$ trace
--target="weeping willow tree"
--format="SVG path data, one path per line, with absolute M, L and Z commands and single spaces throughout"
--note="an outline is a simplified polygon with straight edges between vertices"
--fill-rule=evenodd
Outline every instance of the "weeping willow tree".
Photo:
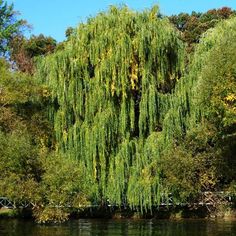
M 186 74 L 179 80 L 184 69 L 184 46 L 167 19 L 158 17 L 159 12 L 155 6 L 152 10 L 140 13 L 131 11 L 126 7 L 117 8 L 112 6 L 108 12 L 102 13 L 93 18 L 88 19 L 87 23 L 79 25 L 76 31 L 66 43 L 64 49 L 44 59 L 39 63 L 37 77 L 49 87 L 51 101 L 49 109 L 49 117 L 54 126 L 57 150 L 78 161 L 85 171 L 85 176 L 92 189 L 94 199 L 99 202 L 108 199 L 111 203 L 120 204 L 128 204 L 132 207 L 146 210 L 160 203 L 160 198 L 171 191 L 163 181 L 163 170 L 160 164 L 160 160 L 168 150 L 175 150 L 175 144 L 182 141 L 197 127 L 204 127 L 206 121 L 214 125 L 221 132 L 235 126 L 235 55 L 235 18 L 221 23 L 214 29 L 207 32 L 196 49 L 194 56 Z M 191 150 L 185 150 L 191 158 Z
M 100 201 L 106 199 L 115 204 L 122 204 L 127 203 L 131 206 L 147 209 L 154 205 L 159 203 L 161 187 L 158 169 L 156 165 L 163 142 L 162 130 L 165 116 L 171 105 L 170 94 L 181 74 L 183 69 L 184 47 L 176 32 L 167 19 L 158 17 L 158 8 L 154 6 L 151 10 L 140 13 L 132 11 L 125 7 L 117 8 L 112 6 L 108 12 L 99 13 L 96 17 L 88 19 L 87 23 L 80 24 L 74 34 L 66 44 L 65 49 L 49 56 L 39 63 L 37 76 L 48 85 L 51 95 L 51 105 L 49 111 L 50 118 L 54 125 L 58 151 L 66 153 L 70 158 L 76 158 L 86 171 L 86 177 L 90 183 L 94 193 L 94 198 Z

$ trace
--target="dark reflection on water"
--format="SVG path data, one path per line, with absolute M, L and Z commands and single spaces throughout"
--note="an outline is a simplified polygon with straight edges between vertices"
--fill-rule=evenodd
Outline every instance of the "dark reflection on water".
M 125 236 L 125 235 L 142 236 L 193 236 L 203 236 L 207 235 L 212 236 L 219 236 L 236 235 L 236 220 L 229 220 L 225 221 L 221 220 L 216 221 L 210 220 L 182 220 L 178 221 L 162 220 L 101 220 L 81 219 L 71 221 L 64 224 L 54 225 L 39 225 L 30 221 L 10 220 L 0 220 L 0 236 L 62 236 L 66 235 L 71 236 L 81 235 L 82 236 L 116 236 L 120 235 Z

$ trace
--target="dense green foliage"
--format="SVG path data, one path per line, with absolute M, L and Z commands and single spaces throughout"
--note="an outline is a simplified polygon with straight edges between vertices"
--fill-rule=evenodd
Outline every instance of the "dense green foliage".
M 234 56 L 231 52 L 235 52 L 234 37 L 234 20 L 219 25 L 212 33 L 208 33 L 197 48 L 193 61 L 190 65 L 186 74 L 178 81 L 179 76 L 183 73 L 184 49 L 176 31 L 172 28 L 167 19 L 158 18 L 154 7 L 150 12 L 137 13 L 130 11 L 126 8 L 119 9 L 112 7 L 108 13 L 101 13 L 95 18 L 89 19 L 87 24 L 79 26 L 76 33 L 72 36 L 66 45 L 65 50 L 48 57 L 40 64 L 38 75 L 48 85 L 51 92 L 51 108 L 49 108 L 50 118 L 54 125 L 57 144 L 57 150 L 77 159 L 86 170 L 89 179 L 93 180 L 95 199 L 102 202 L 107 199 L 111 202 L 117 204 L 127 203 L 131 206 L 143 209 L 150 208 L 171 192 L 178 202 L 195 196 L 201 191 L 222 189 L 222 179 L 229 184 L 232 179 L 232 175 L 226 180 L 227 173 L 223 171 L 223 166 L 227 171 L 229 167 L 235 170 L 232 160 L 228 163 L 223 155 L 222 150 L 227 148 L 228 154 L 232 156 L 234 152 L 232 144 L 222 146 L 224 135 L 219 124 L 223 119 L 234 124 L 235 120 L 233 109 L 229 115 L 225 110 L 219 118 L 214 114 L 218 112 L 218 102 L 213 106 L 213 102 L 230 99 L 234 102 L 233 84 L 224 77 L 224 73 L 230 73 L 235 64 L 222 64 L 223 72 L 217 71 L 218 61 L 224 60 L 234 63 Z M 225 98 L 218 97 L 222 92 L 226 93 Z M 220 91 L 219 84 L 221 84 L 224 91 Z M 222 37 L 217 41 L 217 34 Z M 223 55 L 226 47 L 228 53 Z M 118 21 L 120 26 L 115 28 Z M 217 91 L 212 96 L 212 91 Z M 216 68 L 212 67 L 215 62 Z
M 17 207 L 20 202 L 32 202 L 34 209 L 34 215 L 39 222 L 50 221 L 63 221 L 68 217 L 68 213 L 56 209 L 55 206 L 68 206 L 81 207 L 88 203 L 86 197 L 88 193 L 85 185 L 84 172 L 75 160 L 68 161 L 64 158 L 49 151 L 53 146 L 53 141 L 51 129 L 45 115 L 44 105 L 47 100 L 47 90 L 27 75 L 22 74 L 18 72 L 10 72 L 6 61 L 0 60 L 0 72 L 1 76 L 0 83 L 0 152 L 1 156 L 0 161 L 0 195 L 11 199 Z
M 183 44 L 178 38 L 177 32 L 172 28 L 167 19 L 158 18 L 156 8 L 142 13 L 132 12 L 125 7 L 120 9 L 112 7 L 108 13 L 101 13 L 95 18 L 89 19 L 87 25 L 80 25 L 76 33 L 69 40 L 64 51 L 59 52 L 48 57 L 41 63 L 38 76 L 47 83 L 51 92 L 52 104 L 50 111 L 51 118 L 55 129 L 58 150 L 64 152 L 68 155 L 77 159 L 86 170 L 87 175 L 93 180 L 94 191 L 97 200 L 103 201 L 109 198 L 111 202 L 121 204 L 126 201 L 135 206 L 150 206 L 159 202 L 159 176 L 156 170 L 150 171 L 149 167 L 158 160 L 158 151 L 156 147 L 158 132 L 162 125 L 164 114 L 169 107 L 167 94 L 171 91 L 179 77 L 183 68 Z
M 235 178 L 235 130 L 236 119 L 235 106 L 235 95 L 236 87 L 235 78 L 236 58 L 234 53 L 236 49 L 235 39 L 236 29 L 236 17 L 231 20 L 225 21 L 221 23 L 213 30 L 208 32 L 202 39 L 196 50 L 194 57 L 189 69 L 189 73 L 181 79 L 177 86 L 173 97 L 174 109 L 168 112 L 172 119 L 184 121 L 184 126 L 175 126 L 175 131 L 180 130 L 182 131 L 174 135 L 174 145 L 164 155 L 163 164 L 165 168 L 163 172 L 167 174 L 166 178 L 171 187 L 170 191 L 173 192 L 172 188 L 177 189 L 179 194 L 184 193 L 191 194 L 195 191 L 202 191 L 217 190 L 227 188 Z M 167 155 L 175 155 L 179 163 L 183 162 L 182 167 L 174 162 L 177 160 Z M 165 159 L 166 157 L 172 167 L 176 165 L 176 168 L 167 168 Z M 182 185 L 184 191 L 189 185 L 189 190 L 182 192 L 178 184 Z M 179 114 L 176 114 L 176 110 L 183 111 Z M 168 177 L 174 180 L 175 181 L 168 181 Z M 170 123 L 168 119 L 167 122 L 168 127 Z
M 90 203 L 103 205 L 108 203 L 119 205 L 124 204 L 142 211 L 151 209 L 172 194 L 175 202 L 196 202 L 201 191 L 210 191 L 225 190 L 235 194 L 236 148 L 236 53 L 236 18 L 217 22 L 234 14 L 230 9 L 224 8 L 203 14 L 181 15 L 169 19 L 161 16 L 156 6 L 141 13 L 130 10 L 126 7 L 111 7 L 108 12 L 103 12 L 74 29 L 69 28 L 67 33 L 68 39 L 56 48 L 56 42 L 51 38 L 42 35 L 28 39 L 16 37 L 11 42 L 11 58 L 18 67 L 11 71 L 8 61 L 0 59 L 0 195 L 7 197 L 17 204 L 21 201 L 33 202 L 33 214 L 39 222 L 62 221 L 69 217 L 69 207 L 82 208 Z M 185 55 L 196 42 L 194 53 L 186 66 Z M 201 29 L 195 36 L 193 31 L 190 23 L 194 18 Z M 184 22 L 182 28 L 175 29 L 171 22 L 179 26 L 183 16 Z M 37 60 L 36 74 L 34 67 Z

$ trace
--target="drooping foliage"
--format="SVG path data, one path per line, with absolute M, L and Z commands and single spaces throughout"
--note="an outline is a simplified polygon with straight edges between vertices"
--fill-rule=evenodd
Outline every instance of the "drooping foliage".
M 167 19 L 159 17 L 157 8 L 141 13 L 133 12 L 124 7 L 120 8 L 113 7 L 106 13 L 101 13 L 94 18 L 90 18 L 86 24 L 81 24 L 64 45 L 64 49 L 39 62 L 37 77 L 47 85 L 50 93 L 51 101 L 49 108 L 49 117 L 54 126 L 58 151 L 78 160 L 79 164 L 86 170 L 85 178 L 89 181 L 94 200 L 102 202 L 108 199 L 110 203 L 125 204 L 145 210 L 159 204 L 171 191 L 177 202 L 188 199 L 201 191 L 217 190 L 231 183 L 234 179 L 235 162 L 233 158 L 235 151 L 235 55 L 235 18 L 221 23 L 214 29 L 209 31 L 203 36 L 190 64 L 184 74 L 184 47 L 178 35 Z
M 64 50 L 49 56 L 39 64 L 38 77 L 46 82 L 51 92 L 51 105 L 49 109 L 49 115 L 54 125 L 58 150 L 79 160 L 86 170 L 87 176 L 93 183 L 95 200 L 103 200 L 108 198 L 110 202 L 121 204 L 127 202 L 132 206 L 146 208 L 158 203 L 160 198 L 160 186 L 158 169 L 155 168 L 161 147 L 163 137 L 160 135 L 164 121 L 164 116 L 171 106 L 169 96 L 182 72 L 184 47 L 177 34 L 167 19 L 158 18 L 158 9 L 155 7 L 149 11 L 145 11 L 141 13 L 131 11 L 125 7 L 117 8 L 112 6 L 107 13 L 101 13 L 94 18 L 88 19 L 87 23 L 79 25 L 78 29 L 69 39 Z

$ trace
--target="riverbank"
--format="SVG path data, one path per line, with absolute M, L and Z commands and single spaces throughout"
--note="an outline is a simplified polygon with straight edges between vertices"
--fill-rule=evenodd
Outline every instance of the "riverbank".
M 16 218 L 18 214 L 17 215 L 17 210 L 5 208 L 1 208 L 0 211 L 0 219 L 5 218 Z
M 87 208 L 82 211 L 77 209 L 68 209 L 67 211 L 70 215 L 69 219 L 78 219 L 83 218 L 92 219 L 94 218 L 99 219 L 169 219 L 173 220 L 188 219 L 208 219 L 212 218 L 223 219 L 236 219 L 236 210 L 235 206 L 229 205 L 222 205 L 215 207 L 209 206 L 203 205 L 205 206 L 175 206 L 154 208 L 150 211 L 142 212 L 128 208 L 110 207 L 93 207 Z M 33 219 L 32 209 L 16 209 L 0 208 L 0 219 L 8 219 L 12 218 L 25 219 Z
M 235 206 L 231 205 L 223 205 L 223 204 L 216 207 L 207 205 L 199 206 L 187 206 L 189 205 L 181 206 L 176 206 L 162 207 L 154 208 L 145 212 L 141 212 L 139 211 L 127 208 L 120 208 L 116 207 L 110 208 L 111 207 L 103 208 L 88 208 L 81 212 L 74 212 L 74 216 L 80 218 L 98 218 L 121 219 L 193 219 L 216 218 L 224 219 L 229 218 L 236 218 L 236 210 Z
M 32 219 L 32 210 L 30 209 L 18 209 L 4 208 L 0 208 L 0 219 L 15 219 L 17 218 L 22 219 L 26 218 L 28 219 Z

